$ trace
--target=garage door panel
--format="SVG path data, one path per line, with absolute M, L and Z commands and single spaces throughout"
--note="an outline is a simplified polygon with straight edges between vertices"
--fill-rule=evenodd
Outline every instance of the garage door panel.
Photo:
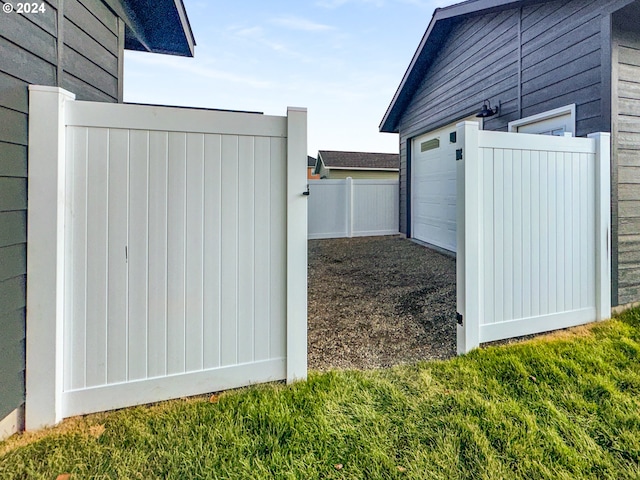
M 450 141 L 450 134 L 456 131 L 456 122 L 442 128 L 414 138 L 413 142 L 411 171 L 412 175 L 411 182 L 411 236 L 422 241 L 456 252 L 456 189 L 457 185 L 455 152 L 458 144 Z M 437 146 L 422 153 L 421 146 L 426 143 L 431 147 Z M 478 121 L 475 116 L 464 120 Z
M 412 166 L 412 213 L 412 237 L 455 252 L 456 226 L 456 187 L 455 154 L 455 144 L 450 144 L 447 128 L 441 131 L 419 137 L 415 141 L 418 148 L 414 148 L 414 154 Z M 420 152 L 419 144 L 438 137 L 440 146 L 426 152 Z

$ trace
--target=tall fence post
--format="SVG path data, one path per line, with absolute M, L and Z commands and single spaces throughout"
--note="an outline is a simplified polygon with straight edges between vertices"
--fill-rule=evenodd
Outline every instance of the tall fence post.
M 457 284 L 457 312 L 458 316 L 457 337 L 457 352 L 462 355 L 479 346 L 479 338 L 481 318 L 481 274 L 482 270 L 481 239 L 481 180 L 479 165 L 479 123 L 466 121 L 457 124 L 457 136 L 463 152 L 457 154 L 457 210 L 456 214 L 457 232 L 456 270 Z
M 286 351 L 287 383 L 291 383 L 297 380 L 305 380 L 307 376 L 307 198 L 305 194 L 307 183 L 307 109 L 289 107 L 287 111 L 287 251 L 287 303 Z
M 347 177 L 345 183 L 347 192 L 346 193 L 347 216 L 346 227 L 347 233 L 347 238 L 353 238 L 353 208 L 354 202 L 353 181 L 352 177 Z
M 37 429 L 54 424 L 62 420 L 64 296 L 65 243 L 66 173 L 65 103 L 75 99 L 75 95 L 60 88 L 31 85 L 29 89 L 29 146 L 28 161 L 29 175 L 28 194 L 27 269 L 26 370 L 26 400 L 25 425 L 27 430 Z
M 611 313 L 611 260 L 610 237 L 611 225 L 610 202 L 610 164 L 611 144 L 610 133 L 601 133 L 588 134 L 588 137 L 594 139 L 596 143 L 595 168 L 596 216 L 595 220 L 596 236 L 596 320 L 610 319 Z

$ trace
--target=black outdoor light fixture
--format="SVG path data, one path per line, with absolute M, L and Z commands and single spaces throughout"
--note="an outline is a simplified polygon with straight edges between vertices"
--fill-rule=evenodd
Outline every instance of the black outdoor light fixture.
M 486 99 L 488 100 L 484 100 L 482 110 L 475 116 L 481 118 L 485 118 L 490 117 L 495 115 L 499 112 L 500 106 L 500 101 L 497 107 L 491 108 L 491 105 L 490 100 Z

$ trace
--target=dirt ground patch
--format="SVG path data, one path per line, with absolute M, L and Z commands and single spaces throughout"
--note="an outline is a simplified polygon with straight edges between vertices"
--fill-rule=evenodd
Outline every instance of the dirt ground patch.
M 346 239 L 309 240 L 308 299 L 308 360 L 310 369 L 352 368 L 363 369 L 387 367 L 421 360 L 450 358 L 456 355 L 456 282 L 455 259 L 396 236 L 386 237 L 365 237 Z

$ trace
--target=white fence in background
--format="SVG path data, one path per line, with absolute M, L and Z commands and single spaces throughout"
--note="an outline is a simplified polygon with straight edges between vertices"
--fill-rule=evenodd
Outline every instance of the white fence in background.
M 610 317 L 610 212 L 610 137 L 608 133 L 595 134 L 589 138 L 577 138 L 480 131 L 476 122 L 464 122 L 458 125 L 458 136 L 463 146 L 463 159 L 457 164 L 458 198 L 457 304 L 459 313 L 458 352 L 464 353 L 484 342 L 568 327 Z
M 398 234 L 399 226 L 399 183 L 395 180 L 363 180 L 349 178 L 340 180 L 309 180 L 308 225 L 308 239 L 315 239 Z
M 162 107 L 75 102 L 72 94 L 56 88 L 30 87 L 29 220 L 26 428 L 50 425 L 64 417 L 226 389 L 259 382 L 283 379 L 292 380 L 306 378 L 306 197 L 306 110 L 289 109 L 287 117 Z

